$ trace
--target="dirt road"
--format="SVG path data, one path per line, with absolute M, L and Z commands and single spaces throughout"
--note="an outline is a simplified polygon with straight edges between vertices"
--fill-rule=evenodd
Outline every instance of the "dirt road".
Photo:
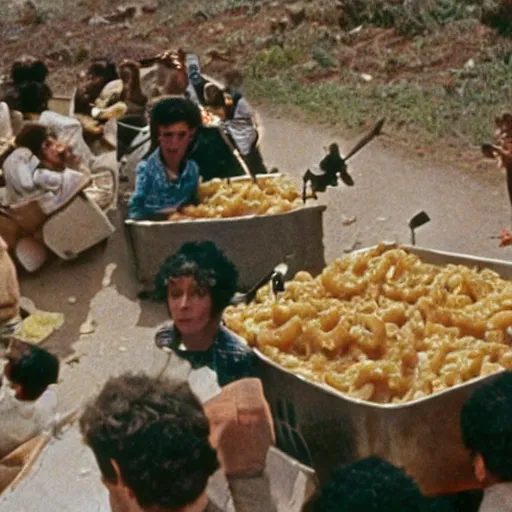
M 418 212 L 424 209 L 433 220 L 417 231 L 417 245 L 501 259 L 510 259 L 512 248 L 499 249 L 497 241 L 488 238 L 498 233 L 501 228 L 509 226 L 510 212 L 503 174 L 498 170 L 484 171 L 450 168 L 424 160 L 409 157 L 393 148 L 391 135 L 384 133 L 381 138 L 374 141 L 351 160 L 349 170 L 355 181 L 354 187 L 329 188 L 319 199 L 328 206 L 325 216 L 324 239 L 327 262 L 356 246 L 367 246 L 383 240 L 393 240 L 407 243 L 411 240 L 407 221 Z M 117 218 L 119 229 L 110 240 L 106 249 L 94 249 L 76 261 L 68 263 L 57 262 L 35 276 L 22 276 L 23 293 L 34 300 L 41 309 L 66 313 L 66 323 L 62 330 L 48 341 L 47 346 L 64 356 L 70 355 L 73 343 L 79 338 L 79 327 L 88 315 L 90 302 L 102 286 L 101 282 L 107 264 L 114 263 L 117 267 L 112 281 L 119 293 L 132 302 L 136 298 L 137 284 L 134 278 L 120 220 Z M 338 141 L 343 152 L 349 150 L 354 141 L 342 141 L 338 135 L 320 127 L 309 126 L 270 115 L 262 115 L 263 128 L 262 147 L 267 163 L 293 175 L 299 184 L 304 170 L 315 167 L 324 155 L 324 147 L 334 141 Z M 142 304 L 142 314 L 137 323 L 150 327 L 165 316 L 165 310 Z M 112 315 L 124 315 L 123 308 L 108 304 Z M 355 216 L 355 222 L 345 226 L 342 221 Z M 68 297 L 77 297 L 77 304 L 69 304 Z
M 327 262 L 358 242 L 364 247 L 384 239 L 409 242 L 408 219 L 423 208 L 433 220 L 417 232 L 418 245 L 509 260 L 512 249 L 498 249 L 496 240 L 487 238 L 509 224 L 510 212 L 503 178 L 498 171 L 472 172 L 439 166 L 429 162 L 405 157 L 390 146 L 389 137 L 383 136 L 350 161 L 350 170 L 356 186 L 328 190 L 321 198 L 329 206 L 325 216 L 324 237 Z M 72 263 L 56 263 L 35 276 L 22 276 L 22 292 L 44 310 L 65 312 L 66 324 L 45 344 L 64 358 L 75 355 L 62 365 L 61 380 L 58 390 L 61 411 L 73 409 L 98 390 L 108 377 L 129 370 L 136 371 L 150 369 L 153 359 L 153 337 L 155 326 L 166 318 L 165 307 L 152 304 L 139 304 L 136 299 L 137 288 L 121 226 L 104 249 L 97 248 Z M 61 441 L 56 441 L 40 462 L 40 469 L 24 480 L 14 494 L 0 499 L 0 511 L 43 512 L 47 510 L 79 510 L 94 512 L 109 510 L 108 500 L 90 451 L 82 443 L 75 429 Z M 262 143 L 267 163 L 295 175 L 299 184 L 303 171 L 320 161 L 324 153 L 322 147 L 336 140 L 345 152 L 352 145 L 326 130 L 270 116 L 262 116 L 265 127 Z M 80 337 L 78 330 L 89 314 L 95 325 L 95 332 Z M 112 280 L 108 279 L 107 265 L 116 265 Z M 342 223 L 343 217 L 355 217 L 356 221 L 347 226 Z M 76 297 L 76 303 L 70 303 L 69 297 Z

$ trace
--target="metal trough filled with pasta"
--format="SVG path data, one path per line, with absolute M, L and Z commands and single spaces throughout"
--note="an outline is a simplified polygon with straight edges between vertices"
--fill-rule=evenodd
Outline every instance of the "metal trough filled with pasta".
M 476 487 L 470 457 L 461 440 L 459 418 L 461 407 L 472 390 L 505 369 L 512 368 L 510 329 L 512 323 L 512 263 L 410 247 L 383 245 L 355 252 L 330 264 L 315 278 L 301 271 L 276 298 L 268 286 L 259 291 L 255 301 L 247 306 L 232 307 L 225 312 L 227 326 L 244 337 L 256 348 L 266 395 L 272 406 L 280 448 L 315 469 L 323 480 L 335 466 L 376 454 L 406 469 L 428 494 L 438 494 Z
M 169 221 L 148 221 L 126 220 L 125 226 L 138 280 L 146 285 L 152 281 L 164 259 L 175 251 L 184 243 L 190 241 L 211 240 L 231 258 L 239 270 L 239 286 L 242 291 L 251 288 L 280 262 L 286 261 L 292 273 L 304 269 L 316 274 L 325 266 L 323 238 L 323 214 L 326 208 L 322 205 L 303 205 L 299 194 L 287 179 L 277 175 L 258 176 L 258 185 L 246 177 L 234 178 L 229 181 L 216 179 L 201 184 L 199 192 L 201 201 L 198 206 L 189 206 L 169 214 Z M 284 187 L 284 192 L 276 189 Z

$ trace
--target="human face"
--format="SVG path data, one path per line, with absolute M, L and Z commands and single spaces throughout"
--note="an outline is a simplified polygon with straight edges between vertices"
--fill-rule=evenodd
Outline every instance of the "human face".
M 206 328 L 212 317 L 212 304 L 211 297 L 208 291 L 199 287 L 193 276 L 182 276 L 175 278 L 170 278 L 168 285 L 168 306 L 175 325 L 179 332 L 183 335 L 191 335 L 199 333 Z
M 178 122 L 173 124 L 165 126 L 158 126 L 158 139 L 161 153 L 164 161 L 173 171 L 177 171 L 185 155 L 194 135 L 195 130 L 191 129 L 186 122 Z
M 53 137 L 48 137 L 44 142 L 41 149 L 41 160 L 44 165 L 53 170 L 64 170 L 65 164 L 67 146 Z

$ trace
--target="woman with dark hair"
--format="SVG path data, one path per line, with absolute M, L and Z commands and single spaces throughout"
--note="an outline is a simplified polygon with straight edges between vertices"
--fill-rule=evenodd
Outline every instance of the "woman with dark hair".
M 212 241 L 187 242 L 174 254 L 167 258 L 161 267 L 155 281 L 154 299 L 161 301 L 166 301 L 173 321 L 172 325 L 164 327 L 157 333 L 155 341 L 159 348 L 167 347 L 189 362 L 193 368 L 208 367 L 215 371 L 221 386 L 242 378 L 254 376 L 254 354 L 244 340 L 221 324 L 222 311 L 229 305 L 237 286 L 238 272 L 235 266 Z

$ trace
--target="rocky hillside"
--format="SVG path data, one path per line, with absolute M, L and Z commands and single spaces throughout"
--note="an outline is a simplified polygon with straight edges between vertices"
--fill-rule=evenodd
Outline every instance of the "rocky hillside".
M 417 150 L 429 152 L 440 140 L 457 147 L 471 146 L 491 137 L 494 116 L 512 105 L 512 43 L 508 36 L 512 25 L 512 0 L 314 0 L 291 3 L 268 0 L 198 0 L 187 2 L 180 0 L 137 0 L 132 5 L 116 0 L 41 0 L 16 4 L 3 2 L 0 8 L 0 65 L 5 72 L 14 58 L 22 53 L 32 53 L 47 60 L 52 73 L 51 84 L 56 94 L 70 93 L 78 73 L 92 56 L 109 56 L 114 59 L 147 57 L 168 47 L 179 46 L 199 54 L 206 72 L 221 74 L 232 67 L 243 71 L 245 90 L 253 99 L 298 109 L 320 120 L 358 129 L 384 115 L 395 133 L 408 141 L 414 140 Z

